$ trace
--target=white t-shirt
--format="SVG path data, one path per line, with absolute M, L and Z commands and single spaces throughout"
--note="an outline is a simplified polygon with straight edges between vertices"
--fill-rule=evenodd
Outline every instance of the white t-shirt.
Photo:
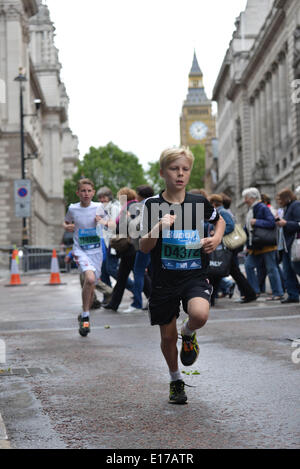
M 92 201 L 88 207 L 83 207 L 80 202 L 69 205 L 69 207 L 65 219 L 66 222 L 75 224 L 74 238 L 73 251 L 74 253 L 84 251 L 88 254 L 92 254 L 101 250 L 101 241 L 100 237 L 102 233 L 102 228 L 96 232 L 96 222 L 95 218 L 97 214 L 105 218 L 106 215 L 102 203 Z

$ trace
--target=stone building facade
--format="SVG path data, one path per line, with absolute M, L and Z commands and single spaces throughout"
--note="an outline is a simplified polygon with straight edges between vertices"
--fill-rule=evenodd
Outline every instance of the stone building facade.
M 258 187 L 262 193 L 267 193 L 274 200 L 276 193 L 284 187 L 295 188 L 300 182 L 300 92 L 300 50 L 300 0 L 248 0 L 245 10 L 236 21 L 236 28 L 222 64 L 213 92 L 213 98 L 218 104 L 218 117 L 217 124 L 219 145 L 218 160 L 218 181 L 215 191 L 224 192 L 233 197 L 233 209 L 242 217 L 246 210 L 241 195 L 244 188 L 251 186 Z
M 25 178 L 31 180 L 32 193 L 31 202 L 31 217 L 27 219 L 29 244 L 42 246 L 59 244 L 62 237 L 62 222 L 64 215 L 63 185 L 66 178 L 71 176 L 75 170 L 79 155 L 77 138 L 70 129 L 68 121 L 68 109 L 69 99 L 60 76 L 61 67 L 54 41 L 54 26 L 50 18 L 48 7 L 39 0 L 0 0 L 0 81 L 2 88 L 2 98 L 0 94 L 0 247 L 15 244 L 20 245 L 22 238 L 22 219 L 15 217 L 14 190 L 14 180 L 21 179 L 20 104 L 20 84 L 15 79 L 22 67 L 21 75 L 26 77 L 23 87 L 24 120 L 25 164 Z M 40 109 L 36 110 L 35 100 L 41 101 Z

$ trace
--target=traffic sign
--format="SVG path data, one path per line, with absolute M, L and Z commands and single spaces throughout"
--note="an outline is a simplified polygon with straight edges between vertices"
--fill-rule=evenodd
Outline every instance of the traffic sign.
M 31 216 L 31 181 L 27 179 L 14 180 L 15 203 L 15 216 L 18 218 L 26 218 Z

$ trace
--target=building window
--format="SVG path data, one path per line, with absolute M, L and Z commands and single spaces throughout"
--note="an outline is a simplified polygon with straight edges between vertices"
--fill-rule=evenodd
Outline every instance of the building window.
M 294 158 L 293 151 L 290 153 L 290 161 L 293 161 Z
M 283 166 L 283 169 L 286 169 L 287 165 L 287 161 L 285 157 L 282 162 Z
M 276 174 L 279 174 L 280 170 L 280 166 L 278 162 L 276 165 Z

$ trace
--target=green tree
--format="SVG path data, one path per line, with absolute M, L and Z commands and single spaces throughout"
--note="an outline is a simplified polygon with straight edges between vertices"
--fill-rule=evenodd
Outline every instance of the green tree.
M 186 190 L 204 188 L 205 166 L 205 147 L 199 144 L 194 146 L 190 148 L 195 158 L 192 172 L 189 184 Z
M 137 157 L 132 153 L 123 151 L 111 142 L 105 146 L 97 148 L 91 147 L 88 153 L 84 156 L 83 160 L 78 163 L 78 169 L 71 179 L 65 180 L 64 189 L 65 201 L 67 206 L 71 203 L 78 201 L 76 194 L 76 189 L 78 180 L 84 177 L 92 180 L 95 185 L 96 191 L 103 186 L 109 187 L 116 196 L 119 189 L 126 186 L 134 189 L 141 184 L 146 184 L 145 174 L 142 166 L 139 162 Z
M 192 173 L 190 179 L 189 185 L 187 186 L 187 190 L 204 188 L 205 164 L 205 147 L 202 145 L 197 145 L 190 148 L 195 158 Z M 159 172 L 160 166 L 159 161 L 155 162 L 149 164 L 149 168 L 146 172 L 149 182 L 157 193 L 164 189 L 165 185 L 164 181 L 160 176 Z
M 149 168 L 146 172 L 147 178 L 148 178 L 148 182 L 153 188 L 155 193 L 158 193 L 165 188 L 165 183 L 163 179 L 161 177 L 159 173 L 160 169 L 160 164 L 158 160 L 157 162 L 153 162 L 149 163 Z

